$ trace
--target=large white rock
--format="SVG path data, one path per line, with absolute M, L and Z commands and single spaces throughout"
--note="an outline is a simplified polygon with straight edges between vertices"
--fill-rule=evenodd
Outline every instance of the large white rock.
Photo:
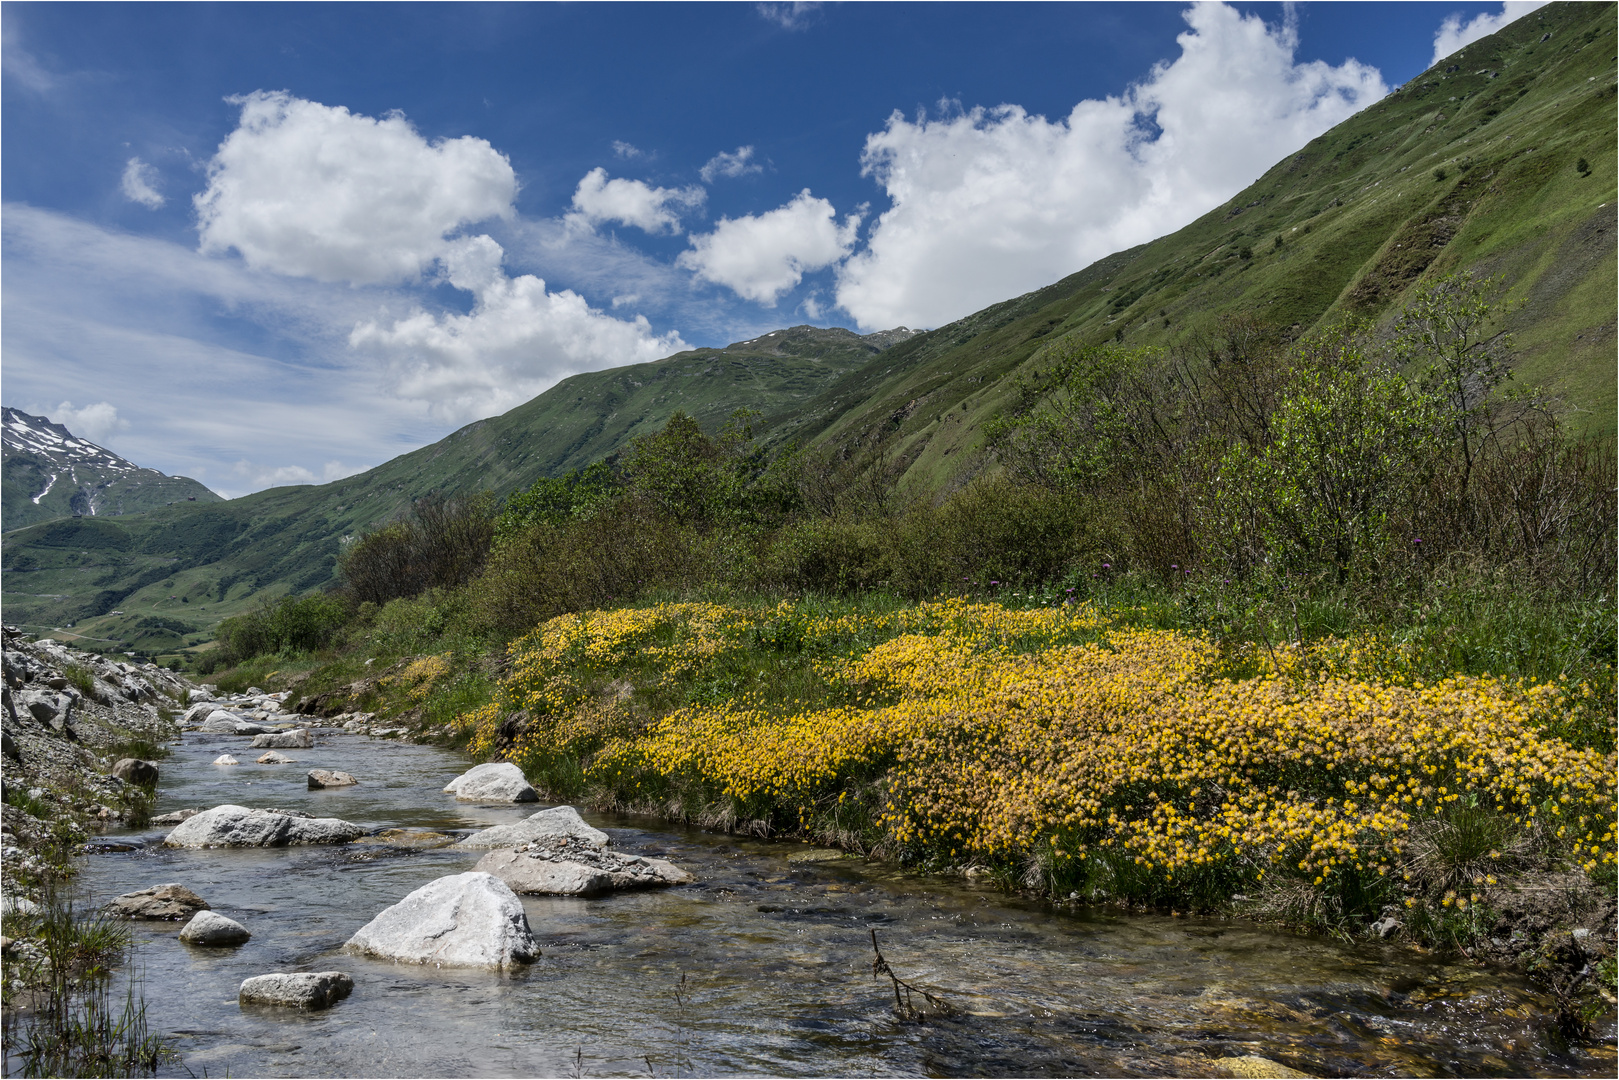
M 352 991 L 354 981 L 345 973 L 332 971 L 316 973 L 274 973 L 248 978 L 239 987 L 239 1003 L 308 1008 L 326 1008 Z
M 205 720 L 215 711 L 222 711 L 205 692 L 191 691 L 192 694 L 202 693 L 206 696 L 200 698 L 192 697 L 193 702 L 183 715 L 182 722 L 187 725 L 199 723 Z
M 260 735 L 267 730 L 264 726 L 250 722 L 226 710 L 214 709 L 197 729 L 203 733 L 245 735 Z
M 484 856 L 473 869 L 493 874 L 518 893 L 591 896 L 613 891 L 660 887 L 687 883 L 693 880 L 691 875 L 668 861 L 603 850 L 577 837 L 557 837 L 540 841 L 516 850 L 494 850 Z
M 518 766 L 508 762 L 493 762 L 479 765 L 451 781 L 443 790 L 463 800 L 518 802 L 538 802 L 538 794 L 526 780 Z
M 264 733 L 256 735 L 251 744 L 253 748 L 312 748 L 314 744 L 309 730 L 304 728 L 296 728 L 288 731 Z
M 607 847 L 611 838 L 605 833 L 590 826 L 583 821 L 576 809 L 570 806 L 558 806 L 539 811 L 520 822 L 484 829 L 461 840 L 454 846 L 467 849 L 517 848 L 529 843 L 549 838 L 572 837 L 586 841 L 596 848 Z
M 180 823 L 165 839 L 165 846 L 185 848 L 260 847 L 347 843 L 364 834 L 362 827 L 334 818 L 314 818 L 303 815 L 224 804 L 199 813 Z
M 398 962 L 501 969 L 534 961 L 540 953 L 518 896 L 503 882 L 488 873 L 474 871 L 436 879 L 407 895 L 402 901 L 384 910 L 349 939 L 344 949 Z
M 206 690 L 195 687 L 191 687 L 186 690 L 188 701 L 195 703 L 205 703 L 213 700 L 213 694 Z
M 195 914 L 178 935 L 180 941 L 196 945 L 215 947 L 227 947 L 241 944 L 249 940 L 251 934 L 242 924 L 210 910 L 201 910 Z

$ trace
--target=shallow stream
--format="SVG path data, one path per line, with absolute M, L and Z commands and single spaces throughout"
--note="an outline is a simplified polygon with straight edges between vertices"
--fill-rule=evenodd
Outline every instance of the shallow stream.
M 1554 1057 L 1542 1036 L 1550 1003 L 1522 980 L 1497 972 L 1428 958 L 1402 947 L 1295 936 L 1241 921 L 1073 912 L 956 880 L 920 877 L 862 861 L 788 862 L 807 849 L 586 813 L 624 851 L 668 857 L 697 875 L 697 885 L 595 899 L 523 898 L 543 959 L 516 975 L 400 966 L 342 954 L 343 941 L 378 912 L 434 878 L 471 869 L 480 853 L 356 844 L 339 847 L 196 851 L 163 849 L 164 828 L 106 836 L 134 848 L 92 852 L 80 880 L 83 906 L 163 882 L 181 882 L 254 933 L 239 949 L 205 949 L 180 944 L 177 924 L 138 923 L 134 964 L 152 1029 L 174 1035 L 183 1075 L 317 1076 L 834 1075 L 1206 1075 L 1212 1058 L 1259 1054 L 1316 1075 L 1615 1075 L 1613 1045 Z M 439 790 L 469 763 L 446 751 L 318 729 L 315 749 L 287 751 L 296 765 L 256 766 L 243 737 L 189 733 L 163 765 L 157 812 L 230 803 L 304 810 L 378 829 L 470 830 L 521 818 L 538 807 L 461 804 Z M 326 1012 L 240 1008 L 240 981 L 261 972 L 335 969 L 352 974 L 355 993 Z M 899 1021 L 890 984 L 871 972 L 873 928 L 896 973 L 945 997 L 953 1014 L 923 1023 Z M 356 788 L 306 791 L 309 767 L 347 770 L 362 781 Z M 209 764 L 227 751 L 245 763 L 229 768 Z

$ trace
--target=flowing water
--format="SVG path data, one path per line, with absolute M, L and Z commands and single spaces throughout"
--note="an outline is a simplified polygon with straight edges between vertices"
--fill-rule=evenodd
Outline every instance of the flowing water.
M 174 1035 L 187 1074 L 275 1076 L 874 1075 L 1206 1075 L 1212 1058 L 1260 1054 L 1317 1075 L 1615 1075 L 1613 1043 L 1557 1057 L 1543 1038 L 1550 1003 L 1520 979 L 1422 956 L 1406 948 L 1295 936 L 1240 921 L 1074 912 L 954 880 L 919 877 L 862 861 L 788 862 L 803 846 L 751 841 L 646 821 L 587 814 L 624 851 L 668 857 L 697 875 L 697 885 L 591 899 L 524 897 L 543 959 L 516 974 L 396 965 L 343 954 L 341 944 L 373 915 L 430 879 L 471 869 L 480 853 L 359 843 L 340 847 L 193 851 L 162 848 L 162 828 L 105 837 L 132 848 L 92 852 L 80 880 L 82 905 L 168 881 L 184 884 L 254 933 L 239 949 L 192 948 L 177 941 L 178 924 L 139 923 L 133 964 L 154 1030 Z M 157 812 L 226 803 L 305 810 L 379 829 L 468 830 L 518 819 L 537 807 L 461 804 L 439 790 L 469 763 L 444 750 L 319 730 L 315 749 L 287 751 L 297 765 L 256 766 L 241 737 L 188 733 L 164 765 Z M 264 972 L 335 969 L 354 976 L 354 994 L 323 1013 L 239 1007 L 241 980 Z M 896 1018 L 891 984 L 872 975 L 872 928 L 898 976 L 944 996 L 952 1014 L 920 1023 Z M 306 791 L 308 767 L 348 770 L 363 782 L 346 790 Z M 235 768 L 209 764 L 224 751 L 243 758 Z

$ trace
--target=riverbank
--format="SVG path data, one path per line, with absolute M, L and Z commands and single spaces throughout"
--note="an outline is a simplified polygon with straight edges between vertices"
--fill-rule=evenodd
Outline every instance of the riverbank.
M 198 688 L 173 671 L 76 649 L 49 638 L 34 639 L 7 625 L 3 628 L 5 768 L 4 772 L 3 847 L 7 899 L 35 900 L 49 878 L 69 875 L 74 849 L 108 826 L 143 823 L 151 808 L 150 784 L 114 774 L 121 759 L 152 760 L 166 756 L 166 744 L 176 736 L 180 717 Z
M 912 606 L 667 604 L 558 617 L 512 645 L 500 669 L 475 671 L 453 653 L 417 657 L 307 699 L 300 709 L 378 707 L 413 724 L 420 738 L 465 745 L 478 758 L 514 760 L 549 798 L 760 836 L 799 837 L 941 873 L 964 874 L 1072 904 L 1230 913 L 1346 937 L 1371 937 L 1529 971 L 1560 999 L 1565 1036 L 1578 1039 L 1613 1009 L 1614 963 L 1612 722 L 1589 686 L 1434 674 L 1432 658 L 1378 636 L 1223 649 L 1194 636 L 1143 627 L 1086 605 L 1023 608 L 953 600 Z M 489 699 L 475 709 L 450 708 L 481 680 Z
M 114 829 L 85 858 L 75 883 L 83 910 L 159 882 L 182 882 L 253 935 L 241 947 L 203 950 L 176 940 L 179 923 L 141 923 L 127 973 L 138 976 L 149 1023 L 182 1057 L 158 1074 L 411 1076 L 656 1075 L 1273 1075 L 1310 1074 L 1602 1076 L 1612 1073 L 1613 1047 L 1603 1044 L 1560 1048 L 1548 1040 L 1556 1003 L 1524 978 L 1382 942 L 1290 934 L 1248 919 L 1056 906 L 973 879 L 924 873 L 797 843 L 735 836 L 624 814 L 585 812 L 622 853 L 668 859 L 697 878 L 692 884 L 592 898 L 524 895 L 521 902 L 542 952 L 537 963 L 506 973 L 383 962 L 343 950 L 358 927 L 427 882 L 472 869 L 485 851 L 390 843 L 399 830 L 455 836 L 524 819 L 537 805 L 466 802 L 441 789 L 468 764 L 464 753 L 323 725 L 295 764 L 256 764 L 242 735 L 188 731 L 172 746 L 154 807 L 159 814 L 215 804 L 270 805 L 356 822 L 368 835 L 348 845 L 202 850 L 165 847 L 166 828 Z M 271 971 L 344 971 L 355 990 L 330 1009 L 307 1013 L 238 1006 L 240 981 Z M 873 973 L 872 931 L 897 976 L 943 1000 L 921 1023 L 895 1014 L 893 985 Z M 360 783 L 336 789 L 308 789 L 308 768 L 343 769 Z M 226 752 L 243 764 L 213 765 Z

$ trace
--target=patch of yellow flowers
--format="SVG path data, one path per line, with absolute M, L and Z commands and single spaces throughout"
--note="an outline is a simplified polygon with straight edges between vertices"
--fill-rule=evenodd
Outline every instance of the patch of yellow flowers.
M 528 767 L 569 756 L 587 783 L 626 799 L 679 789 L 734 800 L 754 815 L 809 817 L 838 803 L 858 784 L 882 779 L 887 795 L 877 821 L 891 839 L 953 855 L 1080 860 L 1101 856 L 1171 882 L 1221 866 L 1260 876 L 1275 867 L 1319 881 L 1346 870 L 1387 875 L 1397 866 L 1414 822 L 1465 808 L 1494 812 L 1524 827 L 1538 824 L 1562 837 L 1588 870 L 1614 862 L 1615 759 L 1562 743 L 1541 729 L 1571 702 L 1566 688 L 1462 675 L 1424 684 L 1398 648 L 1369 638 L 1266 651 L 1254 678 L 1223 678 L 1227 659 L 1212 644 L 1177 632 L 1113 627 L 1086 604 L 1029 611 L 948 599 L 880 615 L 802 613 L 789 603 L 759 610 L 695 602 L 554 618 L 515 644 L 500 702 L 462 717 L 475 753 L 490 753 L 505 715 L 527 709 L 531 723 L 506 755 Z M 780 636 L 787 627 L 828 691 L 815 707 L 754 698 L 653 709 L 721 660 L 734 659 Z
M 383 680 L 384 685 L 399 685 L 406 688 L 408 697 L 413 701 L 419 702 L 425 700 L 430 693 L 434 683 L 452 671 L 451 653 L 422 657 L 412 661 L 396 676 Z

